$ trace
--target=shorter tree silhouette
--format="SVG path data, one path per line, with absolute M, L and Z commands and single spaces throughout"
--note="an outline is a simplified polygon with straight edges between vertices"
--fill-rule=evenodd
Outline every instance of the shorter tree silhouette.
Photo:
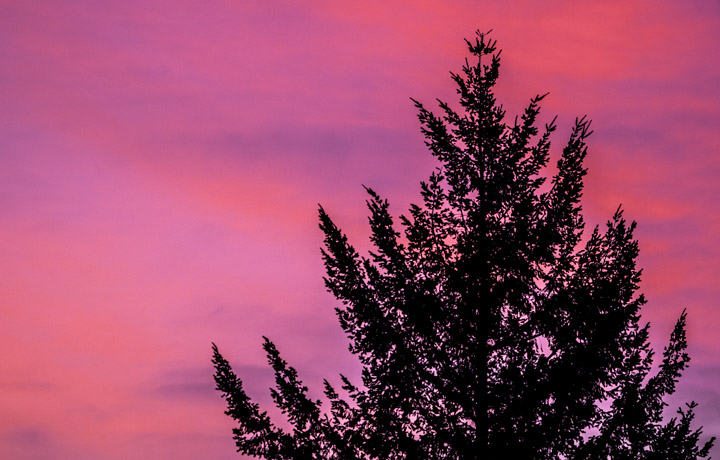
M 238 422 L 233 435 L 240 453 L 271 459 L 552 459 L 693 459 L 707 456 L 715 438 L 700 444 L 700 429 L 692 429 L 694 402 L 664 422 L 663 409 L 689 359 L 686 349 L 685 310 L 679 317 L 657 372 L 651 375 L 653 355 L 648 338 L 648 325 L 639 324 L 644 297 L 637 293 L 641 272 L 635 264 L 639 246 L 633 237 L 635 223 L 627 223 L 620 208 L 603 229 L 596 227 L 584 242 L 580 202 L 590 122 L 584 118 L 577 119 L 548 185 L 543 188 L 555 121 L 545 125 L 541 135 L 536 125 L 543 95 L 533 98 L 521 116 L 508 124 L 492 92 L 501 65 L 495 42 L 482 33 L 467 43 L 475 64 L 467 61 L 460 74 L 454 74 L 461 111 L 439 100 L 440 115 L 433 114 L 415 100 L 427 145 L 441 166 L 421 186 L 422 205 L 412 205 L 407 217 L 401 215 L 402 235 L 396 228 L 386 201 L 368 187 L 373 252 L 362 258 L 320 206 L 320 227 L 325 235 L 326 288 L 343 304 L 335 311 L 362 366 L 362 382 L 352 382 L 341 374 L 342 392 L 324 381 L 329 408 L 321 410 L 321 401 L 311 400 L 295 369 L 288 365 L 268 338 L 263 345 L 276 378 L 272 398 L 290 422 L 292 430 L 282 430 L 246 395 L 241 382 L 213 343 L 216 385 L 228 403 L 227 414 Z

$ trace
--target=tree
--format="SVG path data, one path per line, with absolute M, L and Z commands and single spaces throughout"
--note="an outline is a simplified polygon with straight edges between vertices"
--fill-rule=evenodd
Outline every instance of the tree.
M 408 217 L 401 216 L 402 235 L 396 228 L 386 200 L 368 187 L 373 252 L 362 258 L 320 206 L 320 227 L 325 235 L 326 288 L 343 303 L 335 311 L 362 366 L 361 384 L 342 376 L 342 396 L 326 379 L 325 388 L 329 411 L 307 396 L 307 389 L 267 337 L 264 346 L 275 375 L 274 402 L 288 418 L 293 431 L 281 430 L 245 393 L 241 382 L 213 343 L 216 387 L 228 402 L 227 414 L 239 423 L 233 433 L 239 452 L 269 459 L 573 458 L 580 459 L 693 459 L 707 456 L 715 438 L 700 445 L 700 429 L 690 429 L 695 402 L 669 421 L 663 421 L 664 398 L 672 393 L 687 363 L 684 310 L 676 324 L 658 370 L 652 374 L 653 352 L 648 343 L 648 324 L 640 326 L 640 309 L 646 299 L 637 291 L 641 273 L 635 263 L 639 247 L 633 236 L 635 222 L 627 223 L 619 207 L 602 231 L 597 226 L 586 239 L 580 203 L 590 123 L 585 117 L 577 119 L 548 185 L 545 178 L 555 121 L 545 125 L 541 135 L 536 126 L 543 94 L 532 99 L 522 115 L 509 125 L 492 92 L 501 65 L 495 42 L 482 33 L 466 44 L 477 63 L 466 61 L 461 74 L 451 74 L 458 90 L 460 111 L 439 100 L 440 116 L 432 113 L 415 100 L 427 145 L 441 166 L 421 185 L 422 205 L 411 205 Z

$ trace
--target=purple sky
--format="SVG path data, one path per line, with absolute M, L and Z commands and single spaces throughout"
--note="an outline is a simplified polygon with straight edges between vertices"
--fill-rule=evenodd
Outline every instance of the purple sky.
M 659 353 L 682 309 L 687 308 L 692 365 L 679 385 L 679 400 L 698 400 L 698 420 L 708 434 L 720 435 L 720 203 L 720 4 L 712 1 L 508 2 L 348 2 L 318 1 L 268 2 L 237 0 L 0 1 L 0 315 L 0 451 L 9 458 L 125 459 L 164 458 L 237 458 L 222 400 L 213 388 L 209 343 L 214 340 L 245 380 L 250 394 L 267 403 L 271 378 L 261 347 L 261 334 L 270 337 L 316 395 L 323 379 L 357 371 L 331 307 L 337 304 L 324 290 L 315 207 L 321 202 L 360 250 L 368 248 L 364 183 L 388 198 L 396 216 L 419 198 L 419 184 L 435 166 L 424 145 L 410 96 L 432 106 L 435 98 L 455 100 L 449 70 L 458 71 L 467 52 L 461 39 L 492 28 L 504 55 L 497 95 L 512 117 L 536 94 L 550 91 L 542 112 L 548 120 L 557 113 L 556 154 L 577 115 L 593 118 L 584 206 L 587 223 L 602 224 L 622 202 L 628 218 L 637 220 L 647 304 L 643 318 L 652 322 L 652 338 Z

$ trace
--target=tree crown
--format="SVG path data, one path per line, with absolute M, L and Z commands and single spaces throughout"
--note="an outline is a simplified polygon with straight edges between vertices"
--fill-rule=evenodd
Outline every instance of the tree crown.
M 327 288 L 341 303 L 336 314 L 362 367 L 362 383 L 341 376 L 343 397 L 327 380 L 323 383 L 330 409 L 321 411 L 321 402 L 308 399 L 306 388 L 269 339 L 263 344 L 277 379 L 271 396 L 293 427 L 291 432 L 278 428 L 243 391 L 242 383 L 214 345 L 215 383 L 229 404 L 226 413 L 239 422 L 233 433 L 239 452 L 269 459 L 314 458 L 363 459 L 464 458 L 694 458 L 707 456 L 713 441 L 699 444 L 700 430 L 691 430 L 694 403 L 664 424 L 663 419 L 664 397 L 672 393 L 687 362 L 684 310 L 665 349 L 659 371 L 650 376 L 653 354 L 648 341 L 648 325 L 639 324 L 644 297 L 637 292 L 641 273 L 635 262 L 638 252 L 634 222 L 627 223 L 620 207 L 602 230 L 596 226 L 583 243 L 582 195 L 590 120 L 577 118 L 552 177 L 545 177 L 555 119 L 540 130 L 536 127 L 543 95 L 533 97 L 523 114 L 509 123 L 493 92 L 500 68 L 500 53 L 486 33 L 466 42 L 473 62 L 467 59 L 460 73 L 450 74 L 457 87 L 461 111 L 440 100 L 437 115 L 415 100 L 427 146 L 440 165 L 421 186 L 421 203 L 399 218 L 402 233 L 397 229 L 386 199 L 367 187 L 371 240 L 375 249 L 362 258 L 321 206 L 319 210 Z

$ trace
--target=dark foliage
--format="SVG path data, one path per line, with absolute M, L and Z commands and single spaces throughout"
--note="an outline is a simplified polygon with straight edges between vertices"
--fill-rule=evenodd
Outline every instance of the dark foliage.
M 408 216 L 399 218 L 404 232 L 397 231 L 385 200 L 367 188 L 374 252 L 361 258 L 321 206 L 320 227 L 325 235 L 326 286 L 343 304 L 336 310 L 353 352 L 362 363 L 362 382 L 354 383 L 342 376 L 342 395 L 325 380 L 329 409 L 308 398 L 306 388 L 267 338 L 264 346 L 277 380 L 271 395 L 294 429 L 282 431 L 245 394 L 241 382 L 214 347 L 215 381 L 228 403 L 227 413 L 239 423 L 234 432 L 239 453 L 271 459 L 467 459 L 471 458 L 686 459 L 706 457 L 713 441 L 700 445 L 700 430 L 691 430 L 694 402 L 670 421 L 663 421 L 664 398 L 672 392 L 687 363 L 684 311 L 680 316 L 656 374 L 651 372 L 653 354 L 648 341 L 648 325 L 639 325 L 643 296 L 637 293 L 641 273 L 635 263 L 639 248 L 633 237 L 634 223 L 627 223 L 620 208 L 602 230 L 597 227 L 584 239 L 580 202 L 590 121 L 578 118 L 548 185 L 544 176 L 555 122 L 546 125 L 540 134 L 536 126 L 542 95 L 532 99 L 522 115 L 509 124 L 493 93 L 500 62 L 495 42 L 480 32 L 468 45 L 473 58 L 453 79 L 458 88 L 460 112 L 440 100 L 438 116 L 415 100 L 427 145 L 441 166 L 421 185 L 422 205 L 412 205 Z

